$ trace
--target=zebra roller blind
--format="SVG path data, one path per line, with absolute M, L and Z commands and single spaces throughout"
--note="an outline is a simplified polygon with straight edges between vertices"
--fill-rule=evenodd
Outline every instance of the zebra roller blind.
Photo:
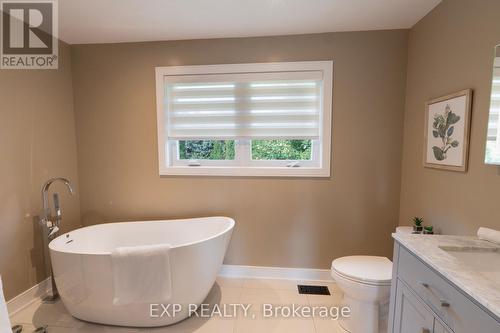
M 242 73 L 165 76 L 165 113 L 167 140 L 235 139 L 317 139 L 321 136 L 322 100 L 322 87 L 323 73 L 319 71 L 292 71 L 286 72 Z

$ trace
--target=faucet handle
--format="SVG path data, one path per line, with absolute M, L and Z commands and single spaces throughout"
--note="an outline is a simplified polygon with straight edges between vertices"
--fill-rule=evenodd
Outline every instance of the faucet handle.
M 49 235 L 48 234 L 49 239 L 59 231 L 59 227 L 55 226 L 52 228 L 48 230 L 50 230 Z

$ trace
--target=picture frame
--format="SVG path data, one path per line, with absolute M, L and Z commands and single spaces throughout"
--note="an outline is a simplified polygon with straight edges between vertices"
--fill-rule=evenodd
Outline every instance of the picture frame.
M 424 134 L 424 138 L 423 161 L 424 167 L 462 172 L 466 172 L 468 167 L 468 162 L 471 114 L 472 89 L 465 89 L 454 93 L 430 100 L 426 104 Z

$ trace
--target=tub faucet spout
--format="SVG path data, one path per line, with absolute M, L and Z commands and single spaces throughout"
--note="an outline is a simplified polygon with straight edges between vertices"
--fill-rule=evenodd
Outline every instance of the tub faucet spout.
M 41 216 L 41 222 L 47 225 L 50 233 L 52 232 L 54 227 L 59 228 L 59 224 L 62 217 L 59 202 L 59 198 L 58 193 L 54 193 L 53 199 L 55 208 L 55 215 L 51 217 L 51 211 L 49 206 L 48 193 L 50 186 L 55 182 L 63 182 L 67 187 L 71 196 L 74 192 L 73 187 L 68 179 L 60 177 L 56 177 L 58 178 L 53 178 L 46 181 L 42 188 L 42 194 L 43 210 Z
M 42 188 L 42 201 L 43 207 L 40 216 L 40 223 L 43 234 L 42 236 L 44 245 L 43 246 L 45 266 L 46 272 L 51 276 L 52 290 L 48 297 L 44 299 L 47 302 L 52 302 L 56 300 L 58 296 L 58 293 L 52 269 L 48 245 L 51 240 L 56 237 L 59 230 L 60 222 L 62 218 L 62 214 L 61 212 L 58 193 L 53 193 L 53 201 L 55 212 L 53 216 L 49 204 L 48 193 L 51 185 L 55 182 L 61 182 L 65 184 L 71 196 L 74 192 L 73 187 L 68 179 L 60 177 L 55 178 L 52 178 L 45 182 Z

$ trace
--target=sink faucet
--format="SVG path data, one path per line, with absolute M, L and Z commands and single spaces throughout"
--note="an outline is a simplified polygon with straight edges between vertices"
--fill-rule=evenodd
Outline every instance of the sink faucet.
M 53 193 L 53 201 L 55 212 L 56 213 L 52 216 L 50 207 L 49 206 L 48 192 L 51 185 L 55 182 L 63 182 L 67 187 L 71 196 L 74 192 L 71 184 L 68 179 L 60 177 L 48 179 L 42 187 L 42 195 L 43 209 L 40 215 L 40 223 L 43 231 L 44 253 L 44 257 L 46 272 L 51 276 L 52 288 L 51 292 L 43 301 L 49 302 L 53 302 L 58 298 L 58 293 L 54 277 L 50 260 L 50 255 L 48 247 L 49 242 L 57 235 L 62 217 L 60 206 L 58 193 Z

